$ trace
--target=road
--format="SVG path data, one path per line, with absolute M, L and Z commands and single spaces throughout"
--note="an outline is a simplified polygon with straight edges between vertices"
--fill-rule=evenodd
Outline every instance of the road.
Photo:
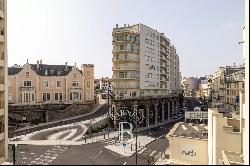
M 114 143 L 114 139 L 107 139 L 100 142 L 82 145 L 72 146 L 46 146 L 24 145 L 18 145 L 16 152 L 16 164 L 23 164 L 27 165 L 31 164 L 38 165 L 135 165 L 135 155 L 128 157 L 122 156 L 116 153 L 105 148 L 106 145 Z M 147 165 L 152 158 L 156 159 L 160 157 L 169 146 L 168 141 L 165 136 L 170 130 L 176 122 L 172 122 L 161 127 L 158 127 L 150 130 L 150 133 L 147 131 L 140 132 L 139 135 L 148 135 L 157 139 L 152 142 L 145 147 L 138 151 L 138 165 Z M 12 159 L 12 152 L 10 147 L 9 154 L 9 158 L 11 162 Z M 182 119 L 178 121 L 184 121 Z
M 60 126 L 74 123 L 79 122 L 86 120 L 93 119 L 101 116 L 107 113 L 108 111 L 107 106 L 108 108 L 107 104 L 104 104 L 102 107 L 92 114 L 86 115 L 81 117 L 77 117 L 73 119 L 62 120 L 58 122 L 53 123 L 45 124 L 41 126 L 38 126 L 33 128 L 21 130 L 15 131 L 11 133 L 9 133 L 9 138 L 13 138 L 14 136 L 18 136 L 28 134 L 36 131 L 40 131 L 41 130 L 50 128 Z

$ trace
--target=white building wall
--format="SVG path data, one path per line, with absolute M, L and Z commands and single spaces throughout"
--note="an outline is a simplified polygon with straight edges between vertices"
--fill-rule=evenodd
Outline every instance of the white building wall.
M 243 116 L 245 124 L 244 123 L 243 138 L 243 153 L 246 166 L 247 165 L 249 165 L 249 0 L 245 0 L 245 26 L 243 32 L 243 42 L 244 40 L 243 47 L 243 55 L 245 63 L 245 104 Z
M 140 24 L 140 89 L 159 89 L 160 85 L 160 60 L 159 55 L 160 47 L 158 47 L 160 42 L 160 33 L 156 32 L 156 31 L 142 24 Z M 151 64 L 152 66 L 153 64 L 154 68 L 155 69 L 150 69 Z M 154 45 L 150 45 L 152 39 Z M 148 41 L 150 43 L 145 43 Z M 148 73 L 152 73 L 152 78 L 151 75 L 151 74 Z M 147 79 L 147 75 L 149 76 Z M 157 38 L 158 35 L 158 40 Z

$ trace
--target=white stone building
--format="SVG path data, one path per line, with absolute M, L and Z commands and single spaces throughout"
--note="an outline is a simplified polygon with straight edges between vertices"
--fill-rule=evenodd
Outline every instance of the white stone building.
M 175 90 L 180 89 L 179 84 L 180 86 L 179 58 L 173 45 L 172 49 L 174 52 L 171 59 L 171 44 L 169 39 L 165 37 L 163 33 L 160 33 L 153 29 L 147 26 L 142 24 L 138 24 L 130 26 L 126 26 L 126 23 L 124 26 L 119 28 L 118 25 L 113 30 L 113 69 L 112 67 L 113 73 L 112 79 L 113 81 L 113 88 L 116 98 L 126 98 L 144 96 L 151 96 L 166 95 L 170 93 Z M 171 89 L 171 79 L 174 84 Z

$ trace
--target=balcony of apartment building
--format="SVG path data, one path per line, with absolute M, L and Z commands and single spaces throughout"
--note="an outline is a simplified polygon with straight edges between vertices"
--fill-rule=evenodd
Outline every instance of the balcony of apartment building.
M 114 35 L 113 37 L 112 44 L 114 45 L 118 44 L 131 43 L 139 44 L 139 37 L 138 35 L 128 34 L 127 35 L 125 34 L 123 35 Z
M 138 56 L 134 56 L 132 57 L 124 57 L 122 58 L 118 57 L 120 58 L 114 57 L 112 58 L 112 62 L 139 62 L 140 60 Z
M 123 65 L 125 66 L 120 66 L 112 67 L 112 70 L 115 71 L 139 71 L 139 66 L 131 66 Z
M 167 88 L 167 84 L 164 82 L 160 82 L 160 88 Z
M 136 30 L 129 27 L 122 27 L 118 28 L 113 28 L 113 30 L 112 35 L 123 34 L 133 34 L 140 35 L 140 33 Z
M 164 61 L 160 61 L 160 66 L 165 67 L 166 67 L 166 63 Z
M 127 48 L 128 49 L 114 49 L 113 48 L 112 53 L 134 53 L 139 54 L 140 53 L 140 49 L 139 48 L 135 49 L 131 49 Z

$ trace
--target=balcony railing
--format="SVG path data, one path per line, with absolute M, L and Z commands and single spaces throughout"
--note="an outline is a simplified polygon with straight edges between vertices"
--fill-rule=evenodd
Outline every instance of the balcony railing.
M 112 67 L 112 70 L 126 70 L 124 71 L 129 70 L 139 70 L 139 67 Z
M 133 49 L 135 50 L 129 49 L 128 49 L 124 50 L 126 49 L 122 50 L 117 49 L 119 50 L 114 50 L 114 48 L 112 52 L 114 53 L 121 52 L 130 52 L 139 53 L 140 50 L 138 49 Z
M 112 58 L 113 63 L 114 62 L 125 61 L 130 61 L 139 62 L 139 59 L 127 58 L 128 59 L 123 58 L 115 59 L 117 58 Z
M 19 90 L 22 91 L 35 91 L 35 87 L 20 87 Z

